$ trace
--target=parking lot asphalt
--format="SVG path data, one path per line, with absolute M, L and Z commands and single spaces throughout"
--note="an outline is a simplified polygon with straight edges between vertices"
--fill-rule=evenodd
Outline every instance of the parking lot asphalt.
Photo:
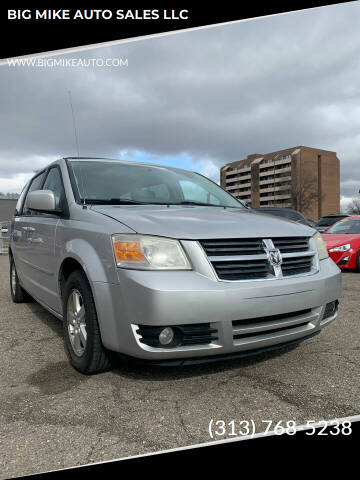
M 211 419 L 229 421 L 254 420 L 258 432 L 264 430 L 263 420 L 284 421 L 292 420 L 302 425 L 308 420 L 319 420 L 360 414 L 359 376 L 360 372 L 360 274 L 353 272 L 343 274 L 343 291 L 338 318 L 318 335 L 294 348 L 248 358 L 196 366 L 176 367 L 141 366 L 119 362 L 112 371 L 94 376 L 85 376 L 77 372 L 69 365 L 64 351 L 60 322 L 37 303 L 13 304 L 10 297 L 8 275 L 9 264 L 7 255 L 1 255 L 0 261 L 0 476 L 5 478 L 124 457 L 210 441 L 208 426 Z

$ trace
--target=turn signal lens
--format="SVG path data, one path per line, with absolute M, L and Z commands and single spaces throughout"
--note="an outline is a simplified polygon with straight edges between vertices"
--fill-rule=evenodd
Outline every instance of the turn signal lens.
M 174 239 L 147 235 L 131 234 L 114 234 L 112 238 L 113 247 L 116 263 L 118 267 L 143 270 L 191 270 L 191 265 L 179 241 Z
M 116 262 L 128 261 L 137 262 L 142 262 L 146 260 L 141 250 L 140 242 L 129 242 L 119 241 L 113 240 L 114 251 L 116 260 Z

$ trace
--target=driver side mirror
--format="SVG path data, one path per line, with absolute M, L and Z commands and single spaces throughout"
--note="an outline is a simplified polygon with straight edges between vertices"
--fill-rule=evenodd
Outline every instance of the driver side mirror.
M 45 213 L 56 213 L 56 203 L 54 193 L 50 190 L 34 190 L 28 194 L 27 201 L 26 201 L 28 209 Z

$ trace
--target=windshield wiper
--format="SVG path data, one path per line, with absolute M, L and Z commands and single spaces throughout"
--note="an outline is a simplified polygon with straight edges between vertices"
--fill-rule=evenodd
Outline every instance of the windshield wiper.
M 143 205 L 148 204 L 148 202 L 144 202 L 128 199 L 110 198 L 112 199 L 96 199 L 86 198 L 85 200 L 87 204 L 95 204 L 116 205 L 137 204 Z M 83 202 L 83 199 L 80 200 Z
M 148 202 L 129 199 L 112 198 L 108 199 L 96 199 L 86 198 L 85 200 L 87 204 L 93 204 L 116 205 L 170 205 L 168 204 L 173 205 L 172 203 L 166 202 L 158 202 L 148 201 Z M 81 202 L 83 202 L 83 199 L 81 199 Z
M 204 206 L 223 207 L 223 208 L 227 206 L 225 205 L 218 205 L 209 203 L 194 201 L 179 201 L 181 202 L 171 203 L 167 203 L 170 205 L 193 205 Z
M 205 206 L 220 207 L 224 208 L 228 206 L 224 205 L 218 205 L 209 203 L 194 201 L 167 202 L 151 202 L 153 201 L 146 202 L 129 199 L 112 198 L 108 199 L 104 199 L 86 198 L 85 200 L 87 204 L 120 205 L 188 205 Z M 238 208 L 237 206 L 232 208 Z M 83 202 L 83 199 L 80 200 Z

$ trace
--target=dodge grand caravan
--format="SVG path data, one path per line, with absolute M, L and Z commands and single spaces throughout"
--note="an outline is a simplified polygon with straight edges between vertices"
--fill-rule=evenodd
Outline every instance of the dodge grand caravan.
M 199 362 L 252 354 L 297 343 L 316 334 L 336 317 L 341 288 L 340 270 L 329 257 L 321 235 L 310 227 L 267 215 L 249 209 L 216 184 L 199 174 L 175 168 L 114 160 L 85 158 L 67 158 L 56 161 L 35 175 L 21 193 L 11 225 L 10 255 L 10 289 L 13 302 L 27 301 L 29 295 L 62 321 L 66 351 L 72 365 L 81 372 L 88 374 L 103 371 L 110 367 L 113 352 L 154 363 L 179 364 Z

